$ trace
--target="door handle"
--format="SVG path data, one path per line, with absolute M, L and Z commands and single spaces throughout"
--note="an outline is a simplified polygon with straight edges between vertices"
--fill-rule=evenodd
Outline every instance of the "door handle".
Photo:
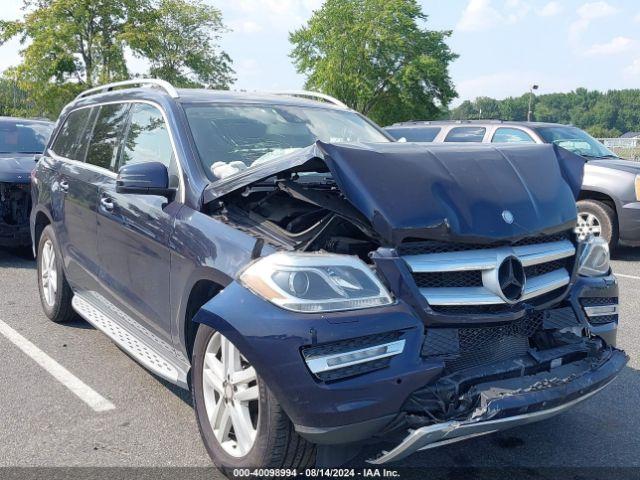
M 103 209 L 109 212 L 113 211 L 115 205 L 113 201 L 110 197 L 102 197 L 100 200 L 100 204 Z
M 64 193 L 67 193 L 69 190 L 69 184 L 67 180 L 61 180 L 59 183 L 60 190 Z

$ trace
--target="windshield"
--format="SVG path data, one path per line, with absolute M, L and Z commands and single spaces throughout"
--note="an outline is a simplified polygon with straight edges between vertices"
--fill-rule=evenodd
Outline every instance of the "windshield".
M 609 150 L 601 143 L 579 128 L 563 126 L 555 126 L 551 127 L 541 127 L 536 129 L 545 142 L 555 144 L 583 157 L 592 158 L 612 157 L 617 158 L 615 154 Z
M 35 123 L 27 122 L 2 120 L 0 123 L 0 154 L 39 154 L 43 152 L 52 132 L 53 125 L 45 123 Z
M 285 154 L 310 146 L 318 140 L 331 143 L 352 142 L 389 142 L 388 138 L 364 118 L 354 112 L 314 107 L 286 106 L 259 106 L 191 105 L 185 107 L 188 120 L 202 162 L 211 180 L 219 180 L 255 166 L 274 160 Z

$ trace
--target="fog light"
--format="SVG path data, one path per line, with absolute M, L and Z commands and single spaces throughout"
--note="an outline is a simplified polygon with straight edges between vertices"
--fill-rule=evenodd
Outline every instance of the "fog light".
M 393 356 L 400 354 L 404 350 L 405 340 L 403 339 L 397 341 L 385 344 L 352 351 L 316 357 L 311 357 L 305 359 L 308 366 L 313 374 L 347 367 Z

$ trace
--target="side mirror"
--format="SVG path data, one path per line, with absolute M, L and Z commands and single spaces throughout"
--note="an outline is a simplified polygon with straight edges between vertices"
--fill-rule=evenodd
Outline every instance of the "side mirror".
M 169 188 L 169 177 L 167 167 L 163 164 L 159 162 L 148 162 L 146 163 L 130 164 L 122 167 L 119 171 L 116 181 L 116 192 L 126 194 L 156 195 L 161 196 L 169 196 L 173 194 L 175 190 Z

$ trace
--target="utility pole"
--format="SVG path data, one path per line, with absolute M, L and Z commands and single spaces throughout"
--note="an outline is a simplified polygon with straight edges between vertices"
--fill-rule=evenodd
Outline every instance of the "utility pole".
M 532 112 L 534 90 L 538 90 L 539 89 L 539 85 L 535 84 L 530 87 L 529 103 L 527 119 L 528 122 L 531 122 L 532 118 L 533 110 Z

